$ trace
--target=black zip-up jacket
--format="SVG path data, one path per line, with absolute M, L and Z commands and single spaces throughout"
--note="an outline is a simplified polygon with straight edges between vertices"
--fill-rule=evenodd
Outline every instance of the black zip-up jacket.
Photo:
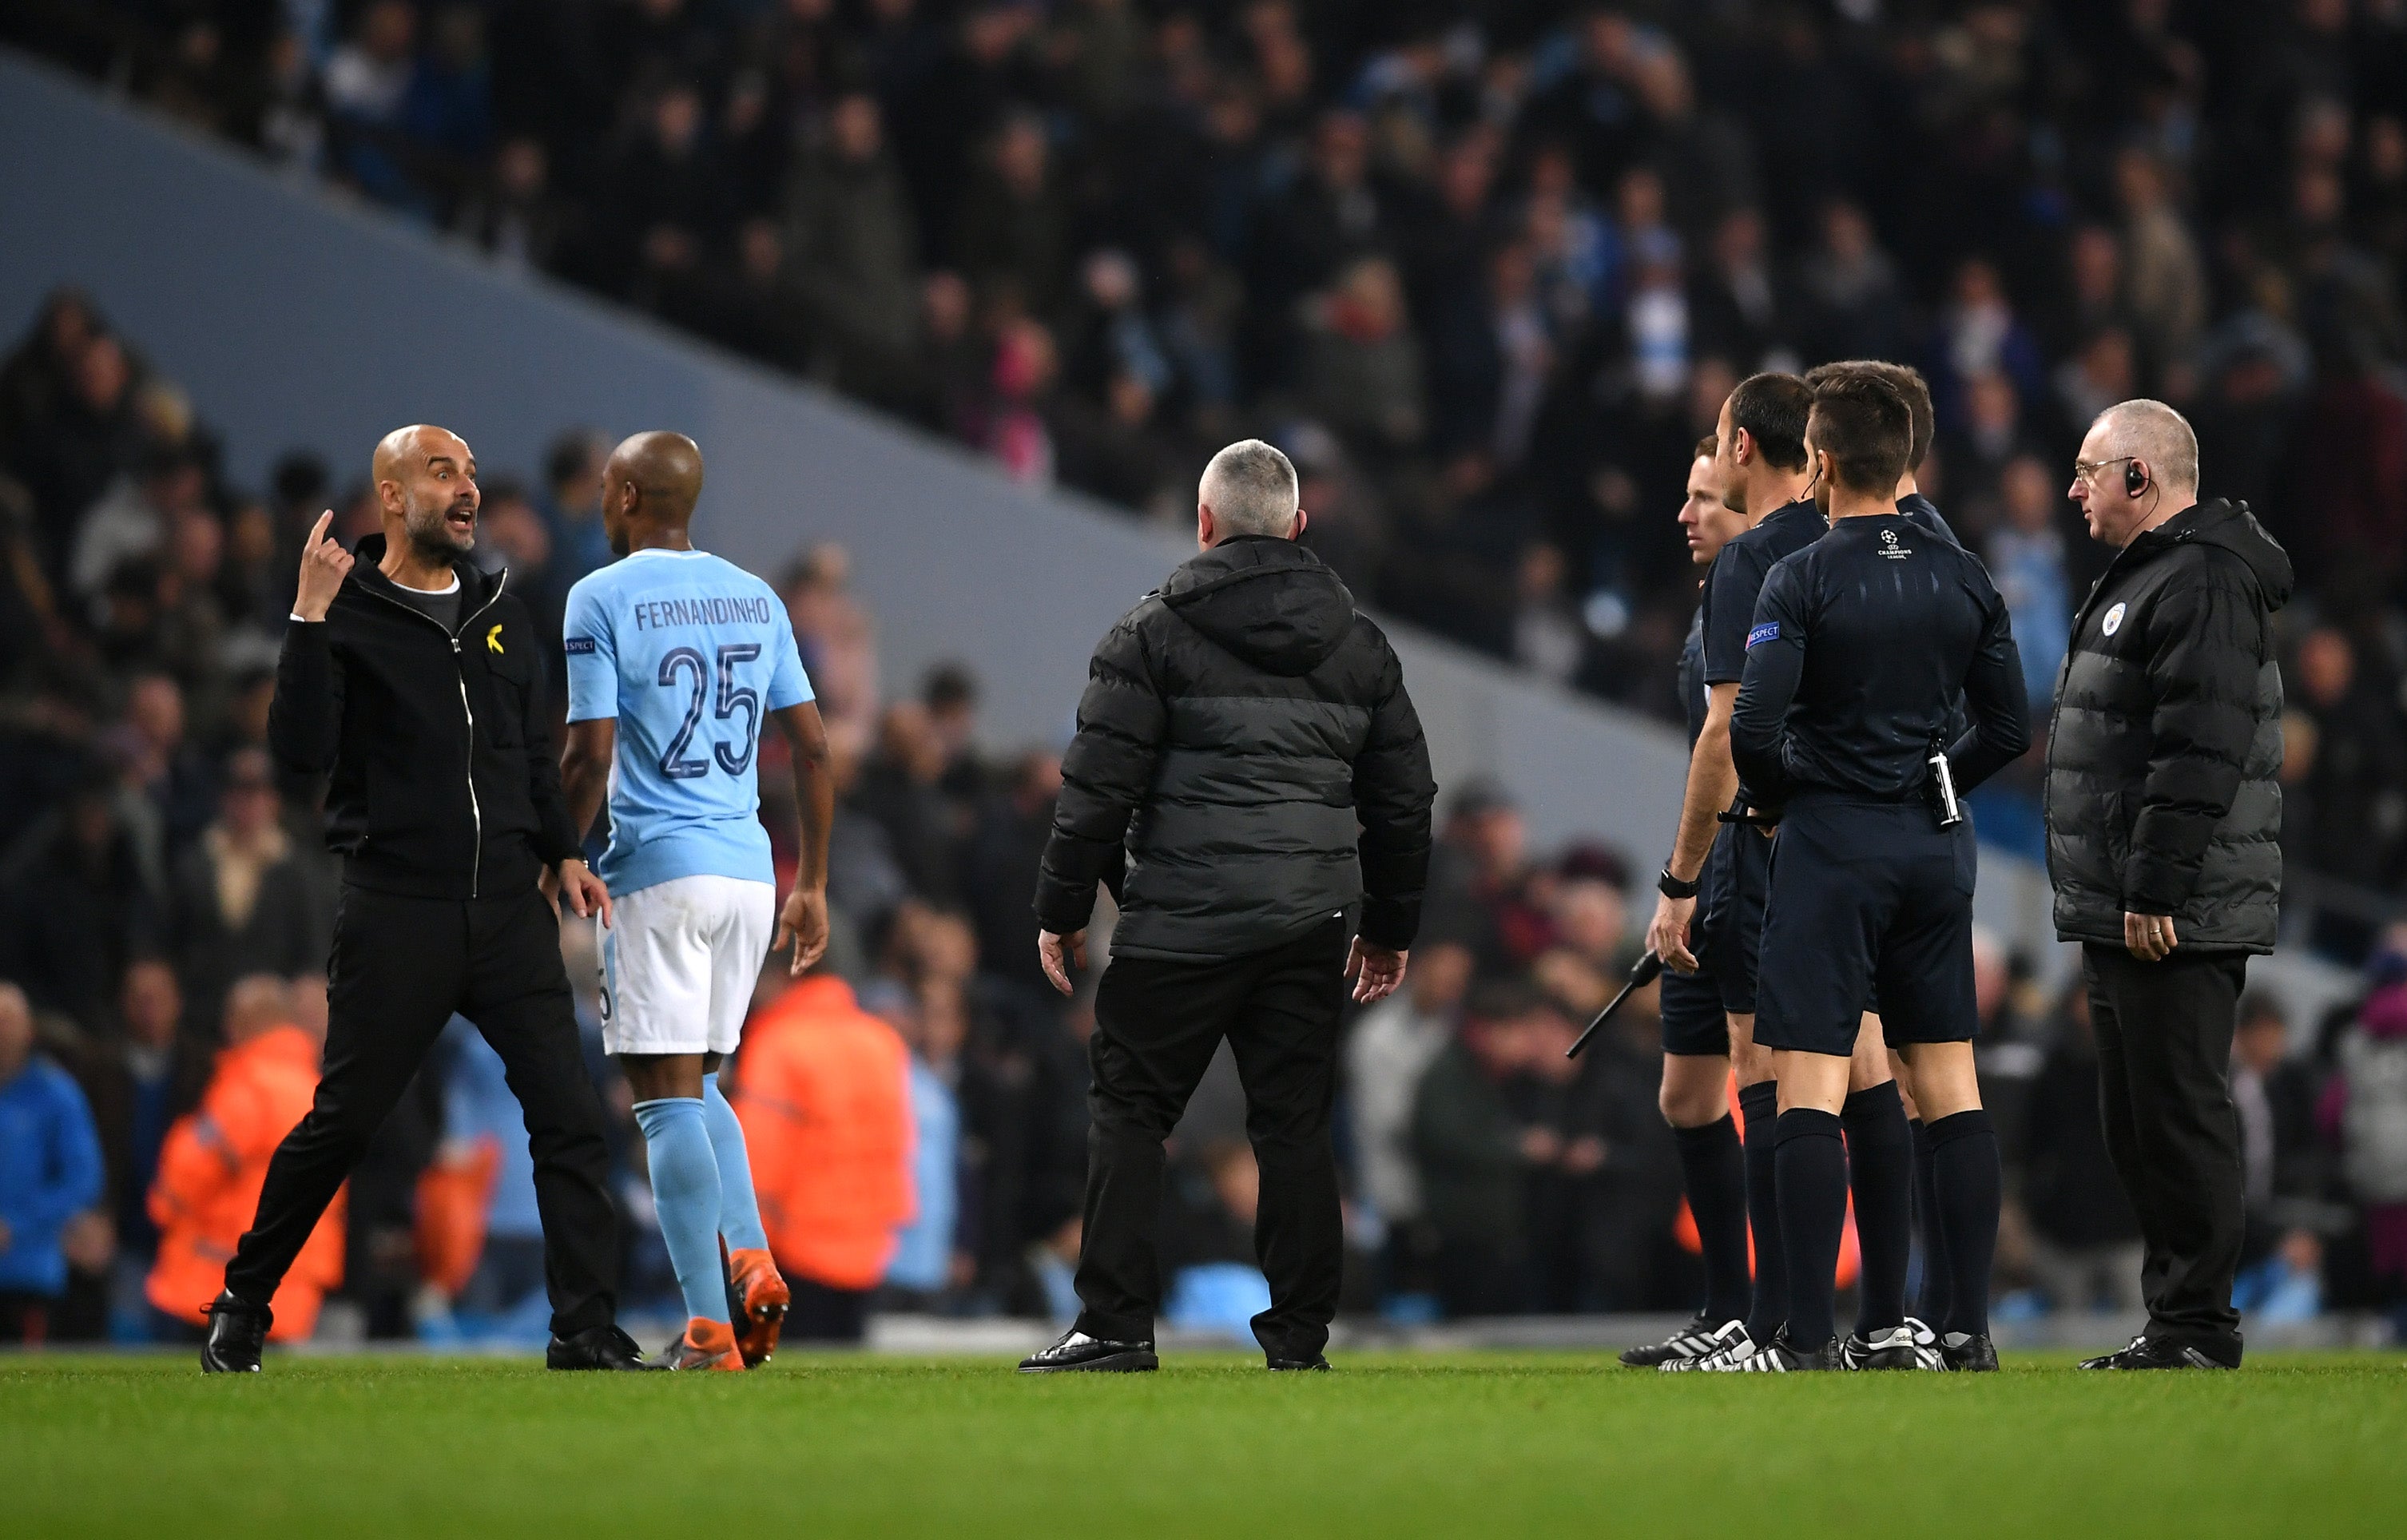
M 1423 734 L 1390 645 L 1332 571 L 1290 539 L 1241 535 L 1191 558 L 1119 620 L 1094 652 L 1037 890 L 1035 912 L 1045 930 L 1068 934 L 1088 925 L 1099 880 L 1120 901 L 1114 953 L 1181 961 L 1225 960 L 1282 946 L 1362 898 L 1360 934 L 1374 945 L 1406 948 L 1417 931 L 1435 790 Z
M 281 650 L 269 723 L 269 745 L 279 764 L 297 775 L 329 775 L 326 844 L 344 857 L 347 884 L 406 896 L 463 900 L 517 893 L 534 886 L 544 868 L 580 853 L 545 722 L 543 647 L 523 606 L 505 590 L 506 574 L 490 576 L 463 563 L 458 627 L 451 633 L 401 597 L 401 590 L 378 570 L 385 537 L 374 534 L 360 541 L 352 568 L 321 622 L 289 624 Z
M 2056 928 L 2061 940 L 2123 945 L 2125 912 L 2171 915 L 2182 950 L 2271 952 L 2275 943 L 2281 875 L 2282 685 L 2269 616 L 2288 599 L 2294 577 L 2288 556 L 2243 505 L 2215 500 L 2179 514 L 2118 551 L 2076 615 L 2051 720 L 2044 807 Z

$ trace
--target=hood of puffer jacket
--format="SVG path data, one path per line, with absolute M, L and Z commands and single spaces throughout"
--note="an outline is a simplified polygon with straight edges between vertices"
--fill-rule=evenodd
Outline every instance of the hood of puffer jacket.
M 1289 539 L 1247 535 L 1230 538 L 1181 564 L 1161 588 L 1163 605 L 1213 642 L 1254 666 L 1282 677 L 1310 674 L 1335 652 L 1351 631 L 1356 612 L 1350 591 L 1315 554 Z
M 2240 557 L 2257 579 L 2269 610 L 2280 610 L 2293 592 L 2294 570 L 2286 552 L 2243 503 L 2218 499 L 2198 505 L 2141 539 L 2158 539 L 2169 549 L 2185 543 L 2216 546 Z

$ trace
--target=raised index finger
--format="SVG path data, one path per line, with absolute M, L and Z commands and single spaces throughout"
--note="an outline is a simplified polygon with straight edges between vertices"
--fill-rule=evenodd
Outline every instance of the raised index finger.
M 325 538 L 335 512 L 329 508 L 322 512 L 313 527 L 306 545 L 313 548 L 320 544 Z

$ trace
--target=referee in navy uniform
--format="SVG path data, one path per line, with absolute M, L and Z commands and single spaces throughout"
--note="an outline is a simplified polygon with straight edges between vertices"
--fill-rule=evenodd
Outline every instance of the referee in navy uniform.
M 1815 502 L 1803 438 L 1813 393 L 1797 376 L 1763 372 L 1742 381 L 1725 401 L 1716 424 L 1715 473 L 1725 506 L 1746 522 L 1716 554 L 1704 579 L 1698 631 L 1704 698 L 1674 848 L 1658 879 L 1661 897 L 1647 932 L 1647 947 L 1668 968 L 1663 992 L 1667 1085 L 1711 1052 L 1728 1052 L 1747 1131 L 1742 1148 L 1742 1185 L 1756 1266 L 1741 1333 L 1723 1333 L 1727 1321 L 1706 1320 L 1636 1356 L 1637 1362 L 1675 1369 L 1699 1367 L 1768 1339 L 1787 1315 L 1787 1290 L 1777 1236 L 1773 1176 L 1774 1091 L 1769 1056 L 1757 1050 L 1752 1031 L 1769 843 L 1759 832 L 1716 821 L 1735 800 L 1739 782 L 1727 742 L 1745 660 L 1745 639 L 1766 573 L 1781 559 L 1821 537 L 1828 524 Z M 1701 1236 L 1717 1250 L 1730 1243 L 1710 1195 L 1701 1211 Z M 1727 1034 L 1712 1032 L 1716 1003 Z M 1709 1302 L 1709 1316 L 1736 1302 Z M 1727 1145 L 1716 1162 L 1727 1172 Z
M 1970 1044 L 1975 1026 L 1971 926 L 1976 860 L 1973 832 L 1954 801 L 2024 752 L 2030 738 L 2022 674 L 2004 604 L 1977 559 L 1896 511 L 1895 492 L 1911 447 L 1911 410 L 1892 383 L 1855 373 L 1827 381 L 1816 391 L 1805 438 L 1816 471 L 1828 489 L 1832 533 L 1773 567 L 1758 602 L 1731 727 L 1731 752 L 1754 816 L 1777 824 L 1760 953 L 1756 1042 L 1773 1052 L 1778 1089 L 1776 1186 L 1789 1290 L 1787 1327 L 1745 1364 L 1765 1372 L 1840 1368 L 1832 1282 L 1847 1201 L 1847 1158 L 1840 1118 L 1864 1001 L 1877 991 L 1887 1039 L 1906 1057 L 1935 1152 L 1938 1212 L 1954 1289 L 1932 1367 L 1993 1368 L 1986 1303 L 2001 1197 L 1999 1146 L 1980 1099 Z M 1951 744 L 1945 734 L 1959 693 L 1973 726 Z

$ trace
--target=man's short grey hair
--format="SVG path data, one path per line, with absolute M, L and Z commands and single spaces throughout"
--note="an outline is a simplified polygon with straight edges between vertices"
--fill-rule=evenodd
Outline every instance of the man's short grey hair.
M 1212 508 L 1216 522 L 1229 534 L 1289 536 L 1293 532 L 1300 496 L 1297 474 L 1287 454 L 1260 439 L 1247 439 L 1226 447 L 1216 454 L 1202 476 L 1200 500 Z
M 2159 401 L 2142 398 L 2122 402 L 2101 412 L 2096 421 L 2108 427 L 2110 444 L 2118 453 L 2133 456 L 2144 462 L 2157 479 L 2168 487 L 2193 493 L 2198 490 L 2200 465 L 2200 447 L 2195 431 L 2180 411 Z

